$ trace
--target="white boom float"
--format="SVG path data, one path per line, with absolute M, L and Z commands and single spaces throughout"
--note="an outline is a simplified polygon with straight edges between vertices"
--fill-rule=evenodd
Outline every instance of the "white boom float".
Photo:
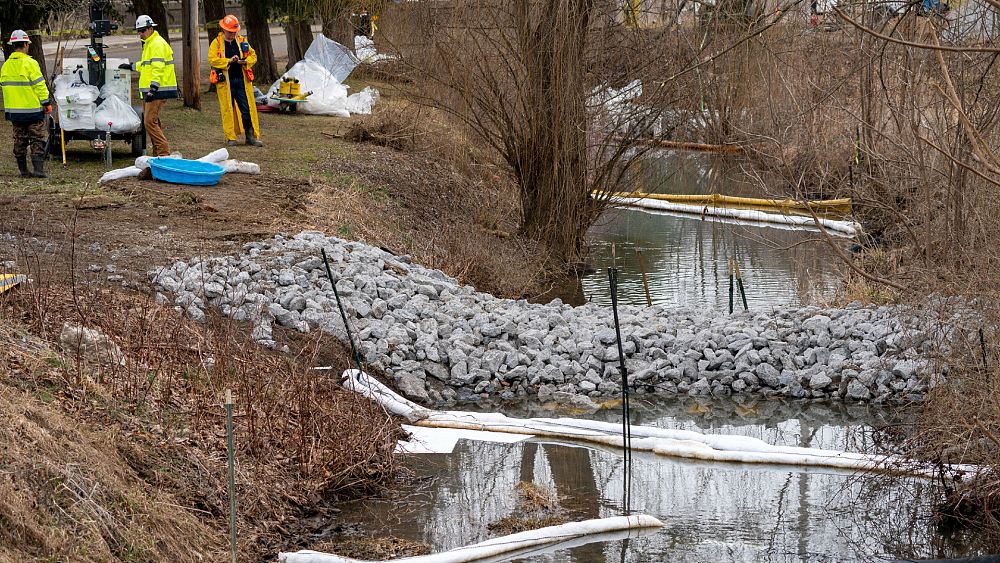
M 499 537 L 440 553 L 392 560 L 393 563 L 464 563 L 492 561 L 496 558 L 521 552 L 536 547 L 558 544 L 583 537 L 625 530 L 637 530 L 661 528 L 663 524 L 660 520 L 648 515 L 632 515 L 588 520 L 547 527 Z M 293 553 L 280 553 L 277 560 L 287 563 L 377 563 L 308 550 L 303 550 Z
M 805 216 L 777 213 L 771 213 L 758 210 L 729 208 L 709 205 L 678 203 L 649 198 L 633 197 L 616 197 L 611 200 L 613 204 L 631 207 L 696 215 L 716 216 L 760 223 L 760 222 L 799 227 L 811 227 L 815 228 L 818 220 L 819 225 L 833 234 L 846 237 L 854 237 L 861 233 L 861 226 L 852 221 L 837 220 L 820 217 L 816 218 Z
M 631 426 L 631 449 L 638 451 L 646 451 L 664 456 L 718 462 L 787 465 L 831 468 L 858 471 L 878 471 L 934 478 L 936 466 L 903 458 L 823 449 L 773 445 L 758 439 L 746 436 L 705 434 L 693 431 L 640 426 Z M 343 373 L 344 386 L 380 404 L 390 413 L 404 417 L 414 425 L 441 428 L 451 428 L 519 434 L 593 443 L 620 448 L 624 445 L 620 424 L 569 418 L 514 418 L 498 413 L 480 413 L 460 411 L 438 411 L 425 408 L 404 398 L 370 376 L 358 370 L 348 370 Z M 959 476 L 975 473 L 975 466 L 950 466 L 951 470 Z

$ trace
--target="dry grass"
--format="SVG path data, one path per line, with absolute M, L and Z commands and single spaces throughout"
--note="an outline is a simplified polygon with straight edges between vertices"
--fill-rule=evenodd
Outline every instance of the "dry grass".
M 119 353 L 99 359 L 63 337 L 63 349 L 45 356 L 50 365 L 40 378 L 36 369 L 19 369 L 3 376 L 41 397 L 60 397 L 57 406 L 120 434 L 112 443 L 109 463 L 124 465 L 142 480 L 106 480 L 72 474 L 74 490 L 93 495 L 93 482 L 111 487 L 108 497 L 93 501 L 99 507 L 139 493 L 140 485 L 170 494 L 175 505 L 196 510 L 202 525 L 217 531 L 227 529 L 225 413 L 220 401 L 226 389 L 234 390 L 241 536 L 240 549 L 247 558 L 266 555 L 283 541 L 282 522 L 294 520 L 299 510 L 336 495 L 356 495 L 377 490 L 395 474 L 392 452 L 399 426 L 379 407 L 339 387 L 333 378 L 349 365 L 344 345 L 320 338 L 292 338 L 293 354 L 286 355 L 260 347 L 249 337 L 249 328 L 211 312 L 207 324 L 192 323 L 170 308 L 155 304 L 153 297 L 97 284 L 82 276 L 67 284 L 57 282 L 45 265 L 50 258 L 40 258 L 30 273 L 35 282 L 10 293 L 0 305 L 0 321 L 21 323 L 45 341 L 56 342 L 69 323 L 101 332 Z M 330 374 L 309 369 L 320 356 L 335 367 Z M 134 525 L 152 535 L 156 530 L 139 521 Z M 116 521 L 99 525 L 115 530 L 123 527 Z M 221 544 L 216 536 L 206 545 L 217 549 Z M 0 436 L 5 448 L 14 435 Z M 48 444 L 33 446 L 44 456 Z M 56 263 L 72 263 L 60 256 Z M 153 556 L 147 560 L 173 559 Z
M 225 534 L 201 521 L 191 506 L 183 507 L 173 492 L 150 484 L 120 453 L 122 443 L 130 440 L 121 427 L 82 422 L 87 403 L 106 400 L 97 391 L 81 390 L 78 396 L 66 395 L 59 353 L 6 317 L 0 327 L 4 368 L 0 374 L 0 452 L 0 560 L 131 561 L 193 561 L 216 560 L 225 555 Z
M 566 523 L 568 518 L 563 514 L 559 504 L 559 498 L 553 490 L 528 482 L 521 482 L 516 485 L 517 505 L 515 513 L 502 518 L 488 525 L 489 530 L 500 535 L 506 535 Z

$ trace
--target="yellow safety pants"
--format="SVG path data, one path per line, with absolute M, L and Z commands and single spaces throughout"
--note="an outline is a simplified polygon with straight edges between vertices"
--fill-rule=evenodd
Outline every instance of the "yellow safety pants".
M 226 140 L 235 140 L 238 134 L 244 134 L 241 114 L 230 93 L 230 83 L 227 76 L 227 81 L 216 84 L 216 91 L 219 100 L 222 125 Z M 258 114 L 253 93 L 253 84 L 247 80 L 243 80 L 254 130 L 257 137 L 261 137 Z

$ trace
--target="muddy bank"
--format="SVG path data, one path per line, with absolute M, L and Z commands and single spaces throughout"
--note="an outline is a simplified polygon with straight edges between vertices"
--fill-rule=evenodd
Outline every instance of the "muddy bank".
M 189 263 L 181 261 L 152 273 L 154 281 L 163 292 L 158 299 L 173 303 L 197 320 L 208 306 L 219 306 L 225 314 L 254 323 L 254 338 L 266 346 L 278 346 L 271 334 L 275 324 L 305 332 L 319 329 L 346 340 L 346 333 L 319 254 L 326 247 L 363 360 L 391 375 L 404 395 L 427 404 L 497 395 L 507 399 L 531 394 L 591 407 L 593 400 L 619 393 L 621 381 L 611 310 L 593 305 L 571 307 L 556 300 L 546 305 L 500 299 L 460 284 L 440 271 L 425 268 L 380 249 L 310 231 L 245 245 L 241 253 Z M 696 395 L 752 394 L 884 402 L 918 399 L 941 376 L 930 372 L 922 354 L 929 341 L 926 330 L 889 307 L 863 307 L 857 303 L 843 309 L 780 308 L 764 313 L 727 315 L 697 310 L 625 307 L 621 310 L 623 345 L 631 384 L 639 391 Z

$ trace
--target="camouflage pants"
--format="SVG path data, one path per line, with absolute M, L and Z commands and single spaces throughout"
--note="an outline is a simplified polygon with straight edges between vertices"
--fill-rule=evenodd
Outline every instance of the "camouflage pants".
M 31 156 L 36 157 L 45 157 L 45 144 L 47 139 L 48 133 L 44 120 L 28 123 L 12 123 L 13 127 L 13 152 L 16 157 L 23 157 L 28 155 L 29 145 L 31 150 Z

